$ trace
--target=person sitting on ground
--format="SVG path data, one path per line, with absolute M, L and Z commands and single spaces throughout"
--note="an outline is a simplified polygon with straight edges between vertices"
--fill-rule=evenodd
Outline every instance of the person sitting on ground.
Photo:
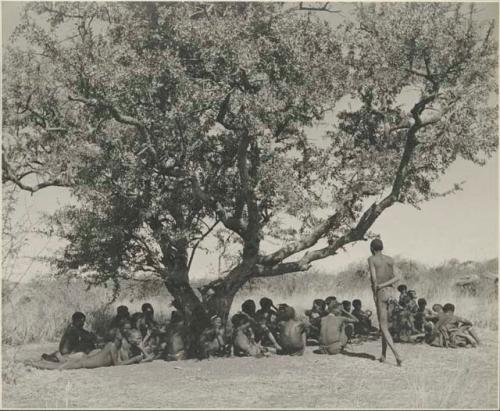
M 187 329 L 185 325 L 184 316 L 181 311 L 175 310 L 171 312 L 171 318 L 169 326 L 167 327 L 166 344 L 166 348 L 163 358 L 168 361 L 179 361 L 187 358 L 186 342 L 187 336 Z
M 130 315 L 128 307 L 124 305 L 121 305 L 117 307 L 117 312 L 115 316 L 111 321 L 110 324 L 110 328 L 118 328 L 126 321 L 130 321 Z
M 241 312 L 252 318 L 254 318 L 256 314 L 256 306 L 255 302 L 251 299 L 247 299 L 242 303 L 241 308 Z
M 418 308 L 415 314 L 414 325 L 416 330 L 420 333 L 424 333 L 428 327 L 432 327 L 433 325 L 430 319 L 434 317 L 434 315 L 430 309 L 426 308 L 428 302 L 423 298 L 419 298 L 417 302 Z
M 371 319 L 372 313 L 370 310 L 362 311 L 362 303 L 360 299 L 356 299 L 352 301 L 353 309 L 351 313 L 353 316 L 357 318 L 358 322 L 354 324 L 354 331 L 355 335 L 366 336 L 371 332 L 377 331 L 377 329 L 372 326 Z
M 277 351 L 278 354 L 283 355 L 293 355 L 291 356 L 303 355 L 306 345 L 306 326 L 304 322 L 296 319 L 294 307 L 288 306 L 283 309 L 278 318 L 279 322 L 279 326 L 280 344 L 282 349 Z
M 416 314 L 418 310 L 417 295 L 415 290 L 408 290 L 407 295 L 409 298 L 409 300 L 407 304 L 407 307 L 411 314 Z
M 265 349 L 260 344 L 256 342 L 249 317 L 243 313 L 235 313 L 231 319 L 233 327 L 233 352 L 235 356 L 250 356 L 259 358 L 265 356 Z
M 142 316 L 138 316 L 135 329 L 136 327 L 141 333 L 144 339 L 149 332 L 152 336 L 156 332 L 158 328 L 158 324 L 154 318 L 154 309 L 150 303 L 144 303 L 141 308 Z
M 322 354 L 328 354 L 332 355 L 340 353 L 344 349 L 348 342 L 348 337 L 345 332 L 345 325 L 358 322 L 357 318 L 350 314 L 345 315 L 345 312 L 340 304 L 336 302 L 331 302 L 329 306 L 329 314 L 321 319 L 320 348 L 313 353 Z
M 321 318 L 327 314 L 325 301 L 321 299 L 314 299 L 312 307 L 310 310 L 306 310 L 305 313 L 308 319 L 308 322 L 306 330 L 307 337 L 310 342 L 316 343 L 319 339 L 320 330 Z
M 212 357 L 220 357 L 227 356 L 229 350 L 230 354 L 230 347 L 225 340 L 225 332 L 222 323 L 221 317 L 217 315 L 213 315 L 210 320 L 211 322 L 211 326 L 205 329 L 202 333 L 200 339 L 200 351 L 202 359 Z
M 399 297 L 399 304 L 400 306 L 404 306 L 405 302 L 403 300 L 407 295 L 407 285 L 403 284 L 400 284 L 397 288 L 400 294 Z
M 337 302 L 337 298 L 334 296 L 330 296 L 326 297 L 324 301 L 325 301 L 325 316 L 329 314 L 328 308 L 332 302 L 336 303 Z
M 266 318 L 272 315 L 277 316 L 277 309 L 274 305 L 273 301 L 269 298 L 268 297 L 264 297 L 260 299 L 259 304 L 261 308 L 255 313 L 257 313 L 262 312 L 266 317 Z
M 432 306 L 432 310 L 434 314 L 435 317 L 437 318 L 444 314 L 443 310 L 443 306 L 440 304 L 437 303 Z
M 412 312 L 411 303 L 411 298 L 407 293 L 402 299 L 402 304 L 401 308 L 398 313 L 397 321 L 398 325 L 398 331 L 399 341 L 404 342 L 412 342 L 412 335 L 417 334 L 414 325 L 414 317 Z
M 470 346 L 475 347 L 480 344 L 480 340 L 472 327 L 472 323 L 468 320 L 454 315 L 455 307 L 452 303 L 446 303 L 443 308 L 443 312 L 435 326 L 430 341 L 430 345 L 441 347 L 448 347 L 453 348 Z
M 274 305 L 273 301 L 270 298 L 264 297 L 259 301 L 261 308 L 257 310 L 256 315 L 263 315 L 265 319 L 267 328 L 275 335 L 276 335 L 278 325 L 277 316 L 277 309 Z
M 47 361 L 58 362 L 63 362 L 73 354 L 77 354 L 76 357 L 81 356 L 81 354 L 87 354 L 96 349 L 97 337 L 92 333 L 83 328 L 87 317 L 82 312 L 75 312 L 72 316 L 72 322 L 66 329 L 60 341 L 58 350 L 50 354 L 42 353 L 42 359 Z
M 343 300 L 342 303 L 342 308 L 344 312 L 342 315 L 347 316 L 346 313 L 349 314 L 351 313 L 352 306 L 351 305 L 351 301 L 347 300 Z
M 130 315 L 128 307 L 124 305 L 117 306 L 117 313 L 115 317 L 114 316 L 109 325 L 108 338 L 112 342 L 116 337 L 117 333 L 126 321 L 130 323 Z
M 129 349 L 127 350 L 121 345 L 114 342 L 108 342 L 103 349 L 92 352 L 79 358 L 71 358 L 64 362 L 59 364 L 48 361 L 41 361 L 28 363 L 26 364 L 41 369 L 57 369 L 61 370 L 66 369 L 78 369 L 85 368 L 89 369 L 117 365 L 126 365 L 138 363 L 148 358 L 140 348 L 142 341 L 142 334 L 137 330 L 132 329 L 122 343 L 129 343 Z M 131 350 L 132 346 L 140 354 L 132 355 Z
M 252 328 L 253 336 L 257 343 L 269 343 L 266 345 L 273 346 L 276 350 L 280 350 L 281 348 L 272 332 L 268 328 L 264 317 L 262 321 L 262 315 L 260 321 L 256 321 L 256 308 L 254 300 L 249 299 L 244 302 L 241 307 L 241 314 L 246 316 Z
M 348 300 L 343 300 L 342 303 L 342 311 L 341 315 L 348 318 L 351 318 L 351 302 Z M 350 342 L 352 337 L 354 334 L 354 323 L 346 323 L 345 326 L 345 332 L 348 338 L 349 343 Z

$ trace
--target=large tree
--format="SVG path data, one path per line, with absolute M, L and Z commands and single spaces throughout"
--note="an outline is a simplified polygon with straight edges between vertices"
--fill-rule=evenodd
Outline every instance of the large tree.
M 480 23 L 473 8 L 458 4 L 377 4 L 357 6 L 348 23 L 334 28 L 313 13 L 275 3 L 39 3 L 28 5 L 24 21 L 15 34 L 29 45 L 13 47 L 6 52 L 4 72 L 3 180 L 33 192 L 50 185 L 67 186 L 80 204 L 57 213 L 52 223 L 69 242 L 57 264 L 61 270 L 76 268 L 92 282 L 114 281 L 118 288 L 120 279 L 143 272 L 159 276 L 187 316 L 213 310 L 227 318 L 234 295 L 249 279 L 308 270 L 313 261 L 336 254 L 344 245 L 366 239 L 371 226 L 384 210 L 396 203 L 418 204 L 439 195 L 431 187 L 458 157 L 480 164 L 497 149 L 496 106 L 489 101 L 496 96 L 497 47 L 492 24 Z M 210 287 L 216 296 L 200 300 L 189 284 L 189 269 L 195 250 L 217 225 L 224 227 L 241 246 L 237 261 L 226 275 L 202 289 L 203 298 Z M 306 131 L 332 111 L 340 98 L 350 99 L 353 109 L 339 113 L 321 145 L 310 139 Z M 262 249 L 263 240 L 277 238 L 282 246 L 269 254 Z M 44 15 L 47 25 L 37 24 Z

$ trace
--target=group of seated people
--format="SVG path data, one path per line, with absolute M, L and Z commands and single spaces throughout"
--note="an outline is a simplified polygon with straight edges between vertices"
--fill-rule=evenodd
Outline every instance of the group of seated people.
M 398 286 L 399 300 L 390 300 L 389 309 L 390 332 L 396 342 L 426 342 L 432 346 L 453 348 L 460 347 L 476 347 L 480 342 L 469 320 L 454 315 L 455 307 L 451 302 L 444 305 L 434 304 L 431 310 L 427 308 L 427 302 L 425 298 L 417 298 L 416 290 L 408 290 L 406 285 L 402 284 Z
M 243 356 L 264 357 L 274 353 L 280 355 L 302 355 L 307 345 L 317 345 L 316 354 L 349 354 L 344 348 L 355 339 L 365 340 L 370 336 L 378 339 L 378 329 L 372 326 L 370 310 L 364 311 L 360 299 L 339 301 L 333 296 L 324 299 L 316 299 L 302 318 L 298 318 L 294 308 L 286 304 L 279 304 L 277 308 L 271 299 L 264 297 L 259 302 L 259 310 L 251 298 L 243 303 L 240 311 L 233 315 L 225 328 L 221 317 L 213 315 L 208 323 L 195 332 L 187 322 L 181 310 L 173 310 L 168 324 L 161 324 L 156 321 L 152 305 L 148 303 L 143 304 L 140 312 L 131 315 L 126 306 L 118 306 L 116 315 L 111 321 L 104 336 L 98 337 L 84 329 L 85 315 L 79 312 L 73 314 L 72 321 L 62 336 L 57 352 L 42 355 L 42 360 L 29 364 L 42 369 L 63 369 L 92 368 L 114 365 L 124 365 L 157 360 L 176 361 L 192 358 L 201 359 L 234 355 Z M 425 341 L 434 346 L 455 347 L 480 344 L 470 322 L 454 315 L 454 305 L 433 305 L 434 312 L 428 311 L 424 298 L 415 302 L 416 297 L 414 292 L 406 290 L 406 286 L 399 286 L 400 298 L 390 303 L 391 332 L 397 341 L 420 341 Z

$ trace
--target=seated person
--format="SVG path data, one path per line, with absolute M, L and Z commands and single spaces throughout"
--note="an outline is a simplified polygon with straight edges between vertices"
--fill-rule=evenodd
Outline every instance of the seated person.
M 211 326 L 205 329 L 202 333 L 200 339 L 200 348 L 201 358 L 218 357 L 226 356 L 228 352 L 228 345 L 225 340 L 225 332 L 222 323 L 221 317 L 217 315 L 213 315 L 210 320 L 211 322 Z
M 329 310 L 329 306 L 333 301 L 333 303 L 337 303 L 337 300 L 335 296 L 329 296 L 324 300 L 325 302 L 325 311 L 326 311 L 325 315 L 328 315 L 330 311 Z
M 355 335 L 360 335 L 365 336 L 372 332 L 377 331 L 377 329 L 372 326 L 371 320 L 372 312 L 368 310 L 364 311 L 362 309 L 362 303 L 360 299 L 356 299 L 352 301 L 353 309 L 351 313 L 353 316 L 357 318 L 358 322 L 354 324 L 354 331 Z
M 351 307 L 351 302 L 348 300 L 343 300 L 342 303 L 342 308 L 345 313 L 351 313 L 352 305 Z M 345 316 L 348 316 L 344 314 L 342 314 Z
M 257 321 L 256 316 L 256 308 L 255 304 L 253 300 L 246 300 L 241 307 L 242 311 L 239 313 L 247 317 L 247 321 L 251 324 L 253 335 L 257 343 L 263 343 L 269 346 L 274 346 L 276 350 L 282 349 L 277 342 L 275 337 L 268 327 L 265 318 L 262 314 L 259 314 L 260 319 L 261 320 Z
M 414 325 L 417 332 L 421 333 L 425 333 L 426 329 L 430 327 L 432 330 L 433 324 L 430 319 L 434 318 L 434 315 L 430 309 L 426 308 L 428 302 L 424 298 L 420 298 L 417 302 L 418 308 L 415 314 L 415 318 Z
M 397 318 L 398 341 L 407 342 L 412 341 L 412 335 L 417 334 L 414 325 L 414 317 L 411 308 L 410 301 L 411 299 L 409 295 L 407 295 L 402 298 L 402 305 L 400 310 L 398 311 Z
M 256 306 L 255 302 L 251 299 L 247 299 L 242 303 L 241 310 L 243 313 L 252 318 L 254 318 L 256 314 Z
M 437 303 L 432 306 L 432 310 L 434 314 L 434 316 L 436 320 L 442 315 L 443 315 L 443 307 L 441 304 L 437 304 Z
M 277 317 L 277 309 L 274 305 L 273 301 L 270 298 L 264 297 L 259 301 L 261 308 L 257 310 L 256 315 L 263 315 L 265 319 L 267 328 L 274 334 L 276 333 L 278 324 Z
M 117 313 L 115 317 L 111 321 L 109 325 L 108 338 L 111 341 L 115 339 L 116 334 L 126 321 L 130 323 L 130 314 L 127 306 L 122 305 L 117 308 Z
M 430 345 L 441 347 L 448 347 L 452 348 L 470 346 L 475 347 L 480 344 L 479 339 L 472 327 L 472 323 L 468 320 L 454 315 L 455 307 L 452 303 L 446 303 L 443 308 L 443 313 L 440 317 L 434 328 L 430 339 L 429 340 Z
M 264 297 L 260 299 L 259 303 L 261 308 L 256 313 L 260 312 L 264 313 L 267 318 L 271 314 L 276 316 L 277 314 L 277 309 L 274 305 L 273 301 L 270 298 Z
M 414 290 L 408 290 L 407 295 L 409 298 L 409 300 L 407 304 L 407 307 L 410 312 L 410 313 L 414 314 L 418 311 L 418 307 L 416 291 Z
M 179 311 L 175 310 L 171 314 L 171 318 L 170 323 L 167 329 L 166 344 L 166 348 L 164 358 L 168 361 L 177 361 L 187 359 L 187 351 L 186 347 L 187 337 L 187 329 L 185 325 L 183 314 Z
M 251 356 L 260 358 L 264 356 L 265 350 L 260 344 L 255 341 L 253 330 L 248 316 L 242 313 L 236 313 L 231 319 L 233 327 L 233 352 L 235 356 Z
M 306 345 L 306 327 L 303 321 L 300 321 L 295 318 L 295 311 L 293 307 L 288 306 L 283 309 L 278 318 L 279 320 L 279 330 L 281 350 L 276 351 L 281 355 L 303 355 Z
M 330 313 L 321 319 L 320 349 L 313 351 L 319 354 L 337 354 L 343 351 L 348 342 L 348 338 L 345 332 L 345 324 L 356 323 L 359 321 L 351 314 L 346 315 L 344 314 L 340 304 L 336 303 L 331 303 L 329 306 Z
M 79 358 L 72 358 L 62 363 L 56 363 L 48 361 L 43 361 L 33 362 L 26 364 L 41 369 L 57 369 L 61 370 L 66 369 L 96 368 L 117 365 L 127 365 L 141 362 L 147 357 L 139 348 L 142 341 L 142 336 L 138 330 L 131 330 L 128 336 L 124 339 L 123 343 L 129 344 L 128 349 L 115 342 L 108 342 L 103 349 L 92 352 Z M 140 353 L 136 355 L 132 355 L 131 349 L 132 347 Z
M 319 338 L 321 318 L 327 314 L 325 301 L 321 299 L 314 299 L 312 309 L 304 311 L 309 323 L 306 330 L 307 336 L 310 339 L 317 341 Z
M 139 329 L 144 339 L 149 331 L 153 336 L 158 329 L 158 324 L 154 318 L 154 309 L 150 303 L 144 303 L 141 308 L 142 316 L 138 316 L 135 328 Z
M 405 304 L 403 300 L 407 295 L 407 286 L 404 284 L 402 284 L 398 286 L 397 289 L 400 293 L 399 298 L 399 305 L 402 306 Z
M 87 354 L 96 349 L 97 336 L 83 328 L 85 323 L 86 318 L 84 314 L 80 312 L 75 312 L 72 316 L 72 322 L 66 329 L 59 343 L 59 350 L 51 354 L 42 354 L 42 359 L 54 362 L 63 362 L 70 355 L 78 353 L 77 357 L 81 354 Z

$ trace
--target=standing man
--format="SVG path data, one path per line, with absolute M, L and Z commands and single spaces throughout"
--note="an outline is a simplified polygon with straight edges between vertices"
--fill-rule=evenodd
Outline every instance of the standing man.
M 389 310 L 388 303 L 394 290 L 393 286 L 398 280 L 394 273 L 394 260 L 390 257 L 382 254 L 383 244 L 380 239 L 375 239 L 370 243 L 370 248 L 372 255 L 368 258 L 368 262 L 373 293 L 376 306 L 379 323 L 379 327 L 382 335 L 382 354 L 379 361 L 385 363 L 386 357 L 387 345 L 391 349 L 396 359 L 398 367 L 403 363 L 397 351 L 396 351 L 392 337 L 389 331 L 388 322 Z

